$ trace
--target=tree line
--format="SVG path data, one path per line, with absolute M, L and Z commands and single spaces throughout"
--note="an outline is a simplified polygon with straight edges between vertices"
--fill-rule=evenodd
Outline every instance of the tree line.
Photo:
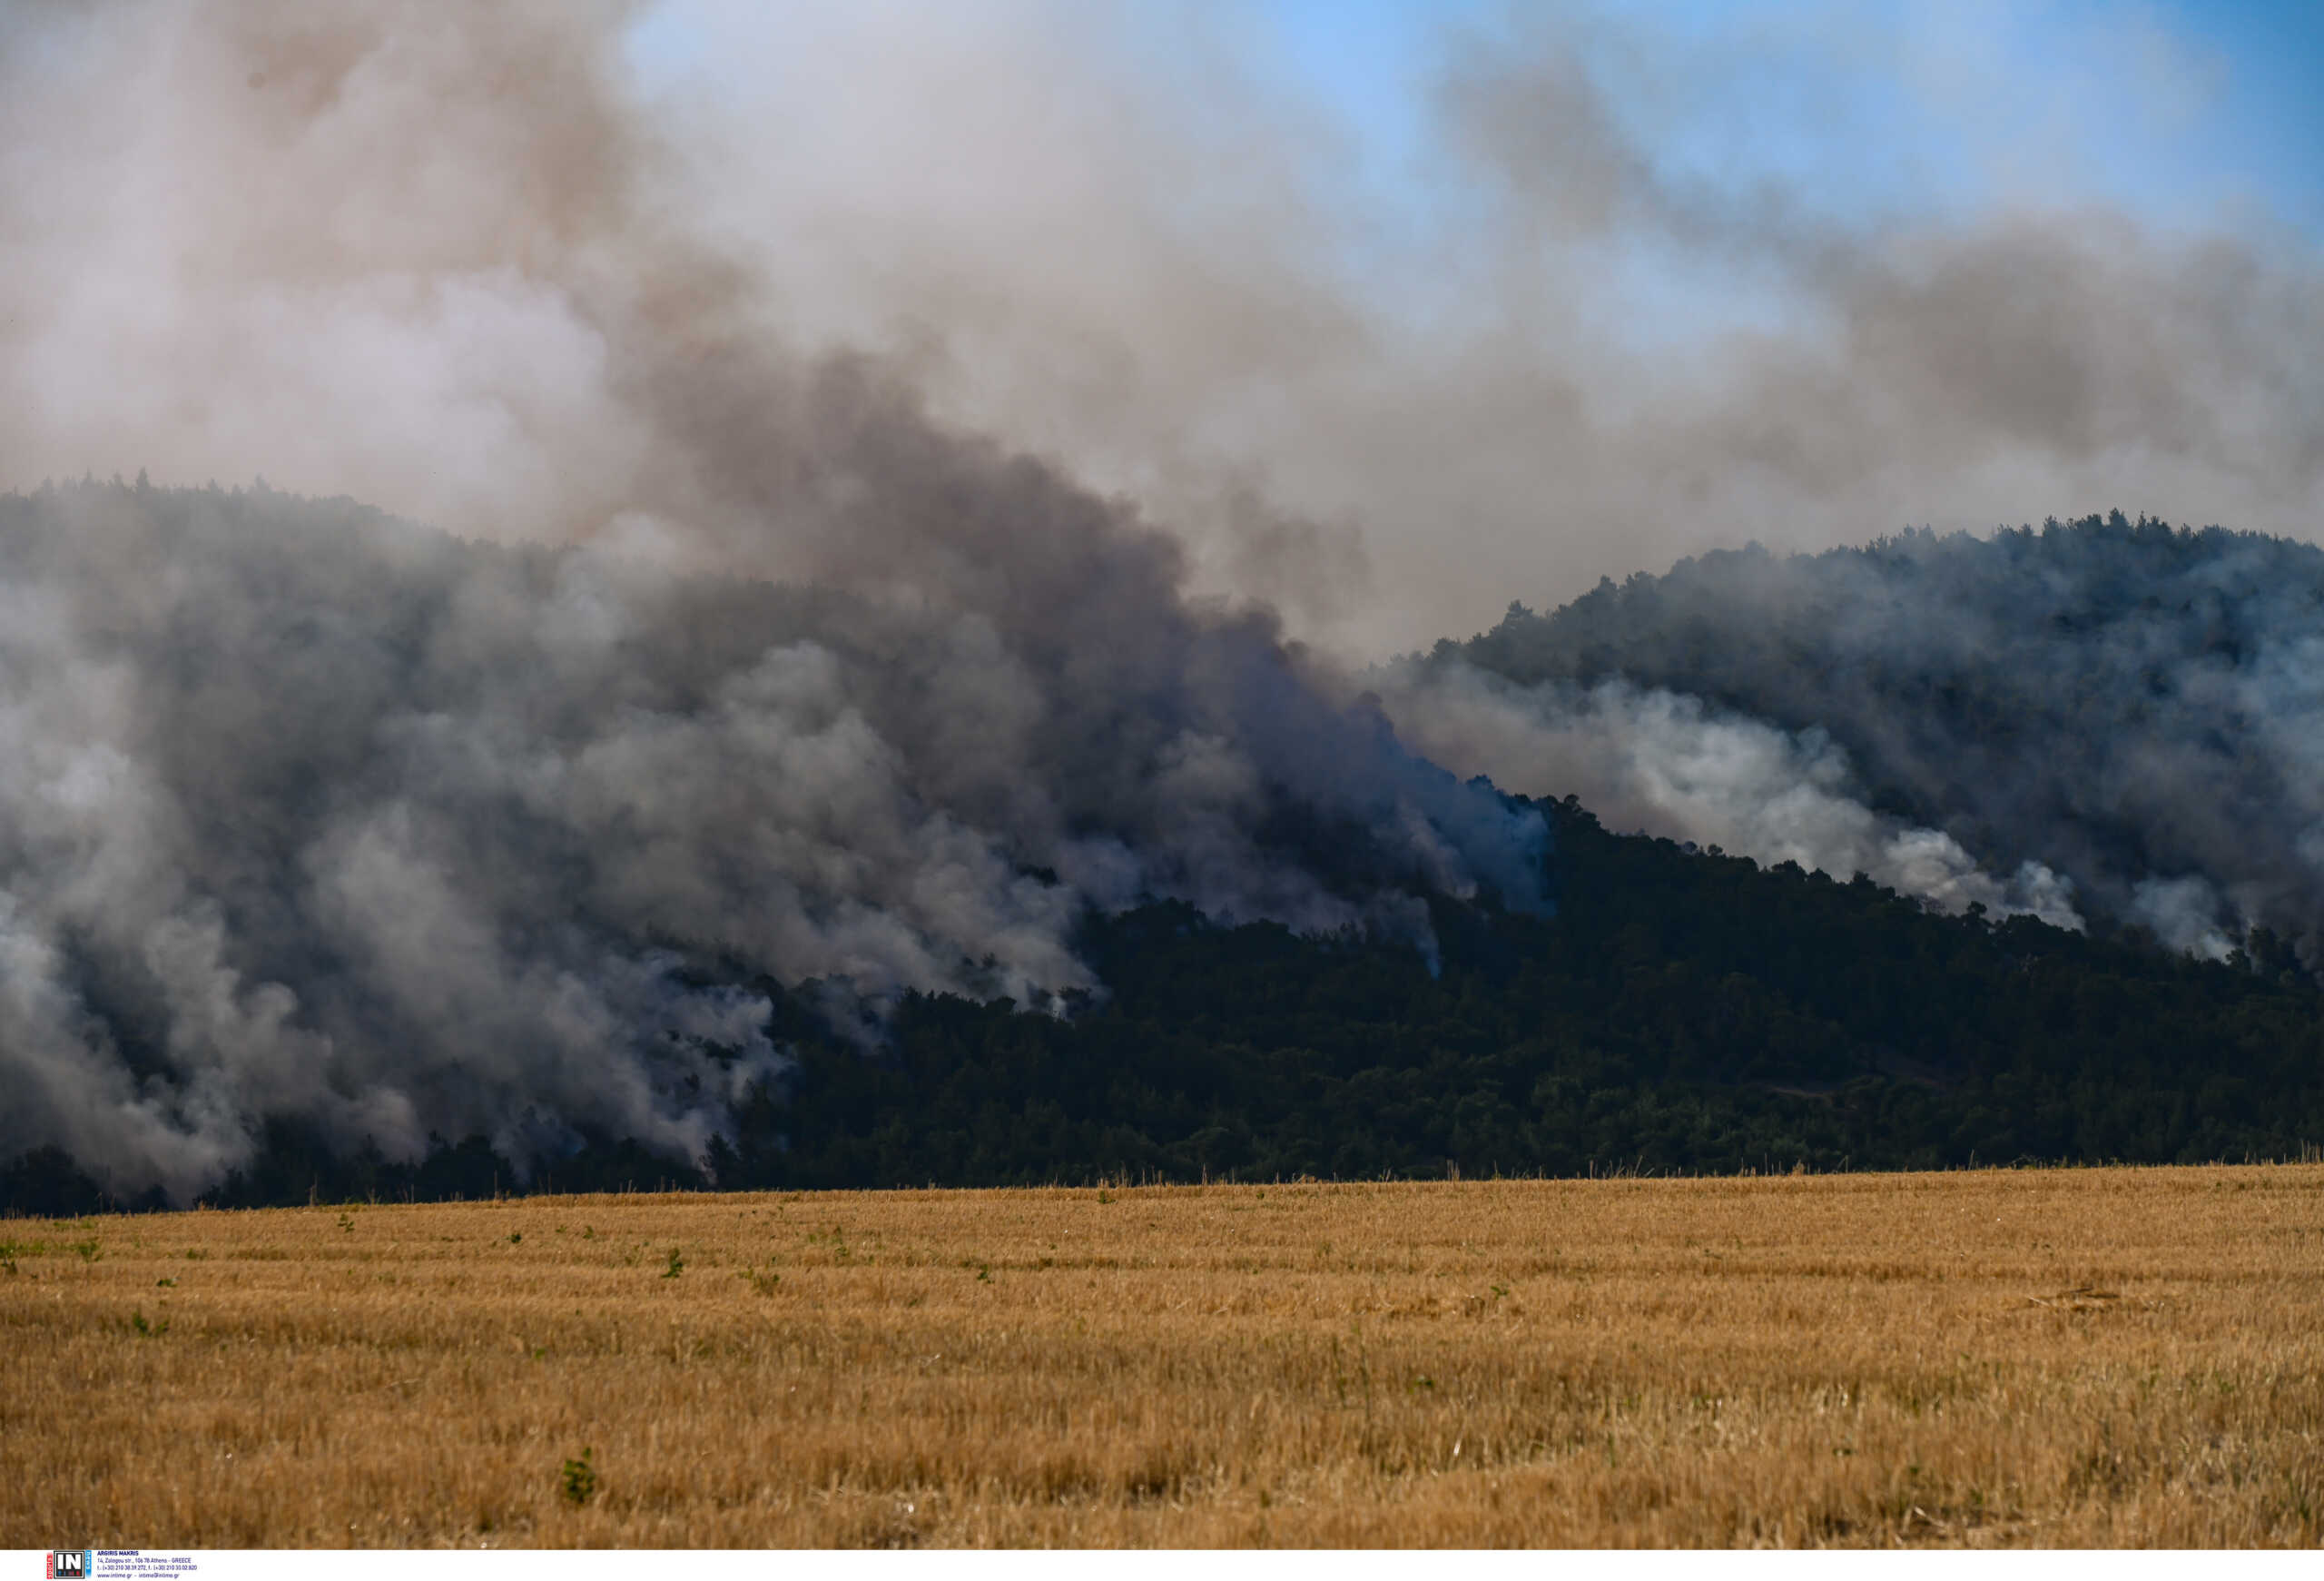
M 1554 805 L 1556 907 L 1548 916 L 1432 896 L 1433 946 L 1370 933 L 1305 937 L 1274 924 L 1235 925 L 1169 902 L 1087 920 L 1081 947 L 1105 988 L 1042 1008 L 940 994 L 905 998 L 872 1049 L 823 1021 L 813 986 L 759 982 L 792 1066 L 749 1095 L 706 1160 L 672 1161 L 609 1137 L 524 1171 L 481 1138 L 445 1139 L 425 1161 L 399 1163 L 274 1126 L 251 1163 L 208 1199 L 222 1205 L 485 1196 L 518 1190 L 974 1186 L 1123 1179 L 1209 1180 L 1931 1169 L 2025 1161 L 2157 1163 L 2304 1156 L 2324 1140 L 2324 999 L 2285 941 L 2257 929 L 2225 963 L 2171 954 L 2132 929 L 2083 935 L 2023 917 L 1945 916 L 1876 885 L 1608 831 L 1571 799 Z M 115 1204 L 59 1154 L 41 1152 L 0 1171 L 0 1205 L 50 1214 Z

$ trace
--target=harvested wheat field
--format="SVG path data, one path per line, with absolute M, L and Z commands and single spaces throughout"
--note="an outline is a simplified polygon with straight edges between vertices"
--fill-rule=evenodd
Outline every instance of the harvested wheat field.
M 1804 1178 L 560 1198 L 1 1223 L 0 1546 L 698 1545 L 2315 1544 L 2324 1533 L 2324 1167 L 2291 1166 Z

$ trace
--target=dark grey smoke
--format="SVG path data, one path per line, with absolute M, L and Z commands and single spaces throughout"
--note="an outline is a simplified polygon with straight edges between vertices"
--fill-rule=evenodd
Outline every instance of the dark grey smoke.
M 830 531 L 909 535 L 918 560 L 888 565 L 873 593 L 696 576 L 602 550 L 476 547 L 351 506 L 276 494 L 81 485 L 0 499 L 0 1156 L 54 1142 L 116 1191 L 198 1191 L 245 1160 L 267 1119 L 303 1122 L 337 1145 L 411 1159 L 435 1136 L 486 1135 L 519 1160 L 554 1154 L 590 1131 L 699 1157 L 742 1090 L 777 1069 L 764 1001 L 698 974 L 822 981 L 872 1005 L 910 987 L 1041 999 L 1091 982 L 1070 949 L 1078 917 L 1152 894 L 1315 930 L 1368 925 L 1428 942 L 1419 893 L 1493 885 L 1517 905 L 1538 905 L 1542 824 L 1403 752 L 1376 716 L 1335 706 L 1260 614 L 1192 611 L 1177 598 L 1173 547 L 1036 465 L 936 431 L 845 369 L 812 380 L 785 417 L 819 429 Z
M 104 13 L 0 12 L 0 244 L 13 262 L 0 297 L 6 464 L 100 445 L 185 478 L 231 459 L 383 497 L 507 548 L 462 545 L 361 510 L 283 497 L 94 486 L 10 499 L 0 510 L 0 701 L 9 731 L 0 807 L 1 1154 L 54 1141 L 114 1190 L 197 1191 L 236 1165 L 270 1116 L 408 1158 L 435 1134 L 485 1133 L 521 1158 L 591 1130 L 697 1154 L 734 1092 L 778 1061 L 750 996 L 690 988 L 695 955 L 878 1001 L 906 987 L 1040 995 L 1088 983 L 1068 944 L 1078 916 L 1151 893 L 1305 927 L 1381 926 L 1427 941 L 1416 891 L 1493 887 L 1531 904 L 1543 829 L 1401 750 L 1378 715 L 1346 707 L 1256 608 L 1190 606 L 1178 542 L 1037 460 L 935 423 L 891 363 L 793 352 L 765 279 L 674 205 L 670 152 L 623 89 L 623 6 L 519 3 L 496 6 L 126 4 Z
M 1554 774 L 1585 794 L 1622 761 L 1690 762 L 1692 783 L 1657 798 L 1636 774 L 1611 786 L 1678 834 L 1734 819 L 1726 803 L 1748 805 L 1763 850 L 1809 784 L 1856 808 L 1864 827 L 1925 825 L 1996 872 L 2035 863 L 2069 879 L 2080 904 L 2116 922 L 2147 926 L 2171 946 L 2223 957 L 2253 924 L 2293 938 L 2310 964 L 2324 963 L 2324 549 L 2259 536 L 2115 518 L 1977 537 L 1919 533 L 1810 558 L 1723 551 L 1600 590 L 1542 618 L 1515 608 L 1495 629 L 1408 671 L 1390 708 L 1423 747 L 1454 767 L 1489 769 L 1512 788 L 1540 795 Z M 1571 769 L 1554 755 L 1594 715 L 1616 718 L 1604 750 Z M 1700 749 L 1712 727 L 1761 745 L 1762 759 Z M 1829 807 L 1818 814 L 1835 872 L 1878 865 L 1834 845 Z M 1813 736 L 1814 748 L 1764 769 L 1766 746 Z M 1664 744 L 1678 726 L 1691 757 Z

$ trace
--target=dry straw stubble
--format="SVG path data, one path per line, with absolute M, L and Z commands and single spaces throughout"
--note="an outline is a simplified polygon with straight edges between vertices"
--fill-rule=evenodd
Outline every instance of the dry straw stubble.
M 1731 1180 L 1299 1185 L 705 1197 L 642 1195 L 0 1222 L 0 1542 L 113 1545 L 1706 1544 L 2316 1544 L 2324 1529 L 2324 1168 L 2293 1166 Z

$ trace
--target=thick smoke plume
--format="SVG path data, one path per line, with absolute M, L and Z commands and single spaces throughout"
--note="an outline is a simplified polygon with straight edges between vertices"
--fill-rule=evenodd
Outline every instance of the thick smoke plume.
M 2168 137 L 2183 91 L 2151 80 L 2179 47 L 2158 25 L 2103 10 L 2052 19 L 2072 67 L 2040 78 L 1974 57 L 1987 14 L 1747 7 L 1689 35 L 1587 7 L 1520 7 L 1504 26 L 1469 6 L 1399 46 L 1411 114 L 1379 135 L 1282 90 L 1260 20 L 1219 7 L 982 4 L 354 5 L 126 0 L 104 6 L 0 8 L 0 485 L 148 467 L 158 481 L 247 480 L 360 499 L 471 536 L 698 533 L 684 475 L 704 458 L 654 410 L 687 383 L 654 370 L 748 326 L 807 351 L 868 350 L 903 372 L 938 418 L 1061 461 L 1103 492 L 1130 494 L 1188 544 L 1195 585 L 1271 600 L 1303 636 L 1375 656 L 1490 625 L 1513 593 L 1539 606 L 1712 547 L 1827 548 L 1917 522 L 1972 529 L 2124 503 L 2181 519 L 2313 537 L 2324 487 L 2324 272 L 2314 242 L 2251 208 L 2140 217 L 2097 200 L 2074 172 Z M 1855 163 L 1856 127 L 1819 123 L 1812 84 L 1787 99 L 1777 130 L 1807 143 L 1807 167 L 1763 160 L 1767 111 L 1800 74 L 1862 68 L 1898 95 L 1879 115 L 1956 128 L 1977 180 Z M 711 499 L 752 486 L 726 451 Z
M 1559 680 L 1525 687 L 1453 658 L 1430 666 L 1403 663 L 1374 676 L 1379 694 L 1402 736 L 1436 761 L 1535 795 L 1572 795 L 1610 826 L 1715 847 L 1771 865 L 1789 862 L 1845 878 L 1856 874 L 1956 914 L 1976 904 L 1994 915 L 2030 914 L 2056 926 L 2081 929 L 2071 883 L 2037 861 L 2024 861 L 2005 880 L 1990 875 L 1952 835 L 1867 807 L 1848 756 L 1821 727 L 1789 732 L 1761 720 L 1709 707 L 1699 697 L 1608 677 L 1587 687 Z
M 2066 70 L 1960 59 L 2016 10 L 1740 6 L 1671 26 L 1620 6 L 1457 7 L 1401 41 L 1400 76 L 1418 108 L 1383 130 L 1270 92 L 1264 23 L 1211 8 L 1137 7 L 1142 25 L 1108 24 L 1104 9 L 1014 0 L 931 25 L 918 5 L 735 7 L 706 0 L 676 5 L 699 48 L 672 81 L 701 102 L 684 132 L 699 188 L 813 331 L 907 354 L 939 410 L 1071 459 L 1079 473 L 1147 499 L 1196 541 L 1204 577 L 1275 597 L 1307 630 L 1376 655 L 1489 625 L 1513 591 L 1541 604 L 1713 547 L 1828 548 L 1915 523 L 1973 529 L 2125 501 L 2170 517 L 2313 538 L 2324 489 L 2324 258 L 2256 205 L 2140 216 L 2102 200 L 2072 173 L 2169 136 L 2182 99 L 2151 80 L 2183 45 L 2114 10 L 2064 18 Z M 1955 126 L 1985 182 L 1855 163 L 1879 159 L 1892 120 Z M 1818 122 L 1817 71 L 1864 68 L 1892 95 L 1869 128 Z M 1292 531 L 1256 534 L 1242 504 L 1256 494 Z M 1310 551 L 1288 561 L 1249 551 L 1290 538 Z
M 1541 820 L 1410 756 L 1376 715 L 1333 704 L 1261 616 L 1196 613 L 1175 598 L 1168 547 L 1029 462 L 933 434 L 842 376 L 807 399 L 874 452 L 867 473 L 818 479 L 917 516 L 927 579 L 907 598 L 901 563 L 876 594 L 696 575 L 606 550 L 476 547 L 359 509 L 273 494 L 84 484 L 0 499 L 0 1155 L 54 1142 L 117 1191 L 197 1191 L 246 1160 L 264 1121 L 301 1122 L 338 1146 L 410 1160 L 438 1137 L 484 1134 L 517 1160 L 554 1154 L 594 1131 L 698 1158 L 743 1089 L 777 1071 L 759 976 L 875 1004 L 906 988 L 1045 1000 L 1093 983 L 1071 951 L 1078 919 L 1152 894 L 1187 898 L 1212 914 L 1427 936 L 1422 893 L 1473 894 L 1482 882 L 1519 906 L 1539 904 Z
M 399 1158 L 477 1132 L 522 1160 L 597 1132 L 698 1156 L 738 1090 L 775 1069 L 763 1001 L 734 983 L 814 980 L 861 1001 L 920 987 L 1040 998 L 1089 983 L 1070 944 L 1084 910 L 1177 895 L 1217 914 L 1425 935 L 1424 891 L 1538 904 L 1542 823 L 1410 755 L 1254 607 L 1189 603 L 1178 542 L 1045 464 L 937 422 L 891 366 L 787 351 L 762 282 L 658 202 L 664 153 L 621 97 L 618 14 L 562 5 L 487 7 L 173 6 L 8 15 L 5 355 L 10 454 L 48 454 L 121 415 L 113 442 L 182 473 L 251 449 L 510 545 L 468 544 L 363 510 L 275 493 L 87 483 L 0 499 L 0 1156 L 53 1141 L 114 1191 L 193 1193 L 243 1162 L 270 1118 Z M 135 112 L 99 127 L 70 100 L 102 82 Z

